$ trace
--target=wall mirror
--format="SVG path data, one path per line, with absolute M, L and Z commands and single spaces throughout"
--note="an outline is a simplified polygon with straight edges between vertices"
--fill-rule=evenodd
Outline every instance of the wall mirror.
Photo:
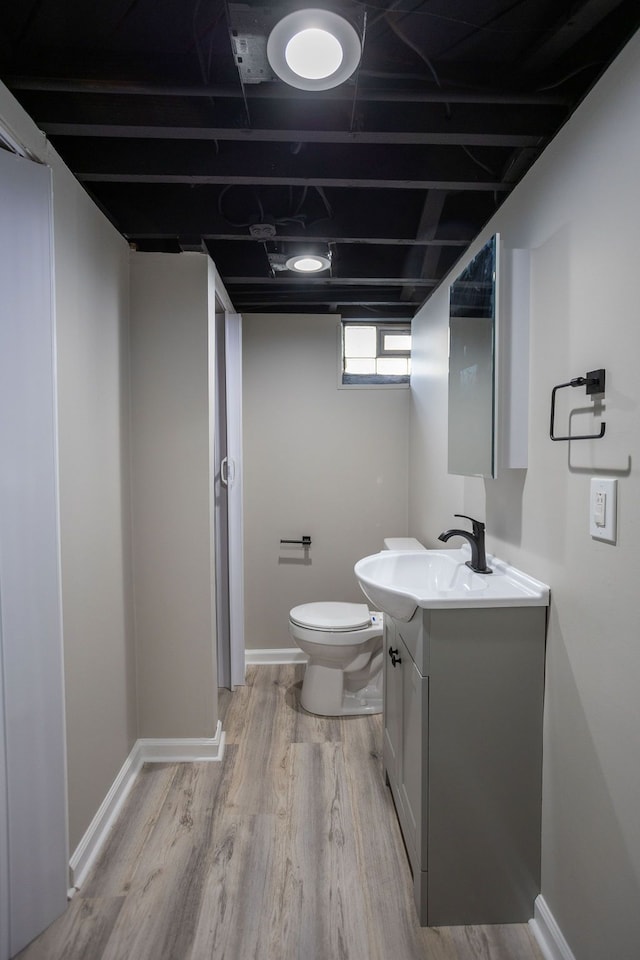
M 459 475 L 494 477 L 496 473 L 496 355 L 497 289 L 499 237 L 497 233 L 491 238 L 450 286 L 449 309 L 448 442 L 448 473 Z

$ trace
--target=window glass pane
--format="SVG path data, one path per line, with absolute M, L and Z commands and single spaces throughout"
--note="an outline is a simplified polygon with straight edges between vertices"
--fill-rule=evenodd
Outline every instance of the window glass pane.
M 376 373 L 376 363 L 375 358 L 353 359 L 345 358 L 345 372 L 352 374 L 372 374 Z
M 386 351 L 392 351 L 396 350 L 401 351 L 410 351 L 411 347 L 411 334 L 384 334 L 383 341 L 383 349 Z
M 377 369 L 376 373 L 385 375 L 407 375 L 409 371 L 408 364 L 408 358 L 379 358 L 376 362 Z
M 345 358 L 350 357 L 368 357 L 375 358 L 377 345 L 376 340 L 376 328 L 372 326 L 348 326 L 344 328 L 344 348 Z

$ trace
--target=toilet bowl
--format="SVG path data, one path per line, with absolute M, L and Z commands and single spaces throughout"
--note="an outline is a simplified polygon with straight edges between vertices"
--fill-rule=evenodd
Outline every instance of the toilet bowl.
M 289 630 L 291 637 L 308 656 L 301 694 L 301 704 L 308 712 L 328 716 L 374 714 L 382 712 L 382 614 L 370 612 L 366 604 L 334 602 L 318 602 L 296 606 L 290 611 Z

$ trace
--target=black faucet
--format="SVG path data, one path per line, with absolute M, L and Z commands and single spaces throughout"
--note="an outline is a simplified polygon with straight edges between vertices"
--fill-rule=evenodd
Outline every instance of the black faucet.
M 438 539 L 446 543 L 452 536 L 461 536 L 469 542 L 471 549 L 471 560 L 465 563 L 472 570 L 477 573 L 490 574 L 494 571 L 487 566 L 485 548 L 485 524 L 468 516 L 459 514 L 453 516 L 469 519 L 472 524 L 472 532 L 456 529 L 451 529 L 444 532 L 439 535 Z

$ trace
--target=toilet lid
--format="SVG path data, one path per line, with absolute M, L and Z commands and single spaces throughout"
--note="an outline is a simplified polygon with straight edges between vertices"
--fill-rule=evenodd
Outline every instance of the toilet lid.
M 361 604 L 337 602 L 317 602 L 296 606 L 290 612 L 290 618 L 292 622 L 300 626 L 312 629 L 341 632 L 353 630 L 370 626 L 371 618 L 369 610 L 366 604 Z

